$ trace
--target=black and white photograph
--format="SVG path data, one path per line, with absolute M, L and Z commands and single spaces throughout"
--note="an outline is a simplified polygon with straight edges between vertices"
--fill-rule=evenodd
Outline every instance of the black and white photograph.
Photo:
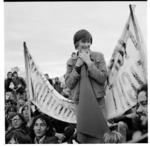
M 3 83 L 1 89 L 4 89 L 3 101 L 1 107 L 4 116 L 1 132 L 3 135 L 3 144 L 96 144 L 148 144 L 148 53 L 147 49 L 148 21 L 148 1 L 55 1 L 3 1 L 2 17 L 3 16 L 2 34 L 3 54 L 2 62 L 4 66 L 3 77 L 1 83 Z

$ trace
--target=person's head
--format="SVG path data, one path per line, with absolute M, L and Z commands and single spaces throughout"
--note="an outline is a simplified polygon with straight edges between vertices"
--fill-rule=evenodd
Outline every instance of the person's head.
M 105 133 L 103 137 L 103 143 L 123 143 L 124 141 L 123 136 L 121 135 L 122 134 L 116 131 L 111 131 L 106 133 Z
M 58 83 L 59 82 L 59 78 L 57 76 L 55 79 L 55 83 Z
M 5 140 L 6 144 L 30 144 L 31 143 L 31 139 L 30 138 L 24 131 L 20 129 L 15 129 L 17 130 L 9 131 L 7 132 Z
M 13 117 L 11 116 L 17 112 L 17 108 L 14 106 L 10 106 L 8 107 L 7 107 L 6 111 L 6 115 L 8 115 L 9 117 Z
M 75 49 L 79 51 L 80 52 L 84 51 L 87 52 L 88 52 L 92 43 L 92 36 L 87 30 L 81 29 L 83 30 L 80 30 L 75 33 L 73 38 L 74 42 Z
M 5 101 L 5 105 L 10 106 L 17 106 L 17 102 L 16 101 L 12 99 L 9 99 Z
M 11 119 L 12 127 L 15 129 L 19 129 L 20 128 L 24 129 L 27 124 L 27 123 L 23 115 L 19 113 L 16 113 L 12 115 Z
M 26 102 L 24 97 L 22 96 L 21 95 L 18 99 L 18 102 L 20 106 L 23 106 L 25 103 Z
M 49 79 L 49 75 L 47 74 L 45 74 L 46 79 L 48 80 Z
M 29 108 L 28 104 L 26 104 L 22 107 L 21 112 L 21 113 L 25 118 L 27 121 L 29 118 Z M 33 113 L 31 108 L 30 111 L 30 115 L 32 118 Z
M 10 79 L 12 79 L 12 72 L 8 72 L 7 74 L 7 78 Z
M 29 117 L 28 105 L 24 105 L 21 110 L 21 114 L 26 118 L 30 118 Z
M 44 135 L 49 136 L 50 136 L 54 135 L 54 131 L 51 124 L 51 120 L 47 117 L 49 116 L 43 115 L 39 115 L 34 118 L 30 127 L 30 132 L 31 130 L 30 135 L 33 140 L 35 137 L 40 138 L 44 136 Z
M 137 91 L 137 100 L 138 98 L 137 105 L 137 109 L 136 111 L 140 118 L 141 122 L 141 123 L 143 126 L 147 126 L 148 116 L 148 95 L 147 84 L 145 84 L 141 86 Z
M 18 76 L 18 74 L 15 70 L 12 75 L 14 77 L 12 78 L 17 78 Z

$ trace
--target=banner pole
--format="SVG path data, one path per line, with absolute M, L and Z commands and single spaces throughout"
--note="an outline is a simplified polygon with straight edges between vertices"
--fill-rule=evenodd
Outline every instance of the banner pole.
M 24 50 L 24 54 L 25 68 L 26 77 L 27 89 L 27 93 L 28 103 L 28 107 L 29 119 L 29 123 L 31 123 L 31 112 L 30 102 L 29 98 L 30 100 L 29 89 L 29 80 L 28 82 L 29 75 L 28 71 L 27 58 L 26 53 L 27 51 L 26 42 L 23 43 Z
M 136 38 L 138 42 L 139 49 L 142 62 L 142 66 L 144 75 L 145 83 L 147 83 L 147 73 L 146 66 L 145 68 L 146 63 L 145 59 L 144 54 L 142 51 L 141 44 L 140 45 L 140 40 L 138 32 L 138 30 L 135 20 L 134 14 L 134 10 L 131 4 L 129 5 L 132 21 L 133 19 L 133 24 L 135 32 Z M 134 9 L 135 7 L 137 5 L 134 5 Z

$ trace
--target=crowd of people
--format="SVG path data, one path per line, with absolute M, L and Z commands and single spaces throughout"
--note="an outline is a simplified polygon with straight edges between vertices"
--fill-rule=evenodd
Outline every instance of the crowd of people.
M 78 52 L 77 53 L 73 52 L 70 59 L 67 62 L 67 71 L 64 76 L 65 80 L 65 83 L 61 83 L 58 77 L 56 77 L 54 82 L 50 79 L 48 74 L 45 74 L 45 77 L 58 93 L 69 99 L 73 100 L 75 105 L 76 114 L 78 115 L 79 96 L 80 90 L 80 76 L 83 76 L 82 73 L 83 72 L 82 65 L 85 65 L 85 69 L 88 70 L 88 76 L 90 77 L 91 83 L 94 92 L 102 114 L 106 120 L 109 130 L 103 136 L 99 143 L 127 143 L 129 142 L 136 143 L 140 142 L 147 143 L 148 141 L 148 88 L 147 84 L 142 85 L 137 91 L 137 104 L 120 116 L 109 120 L 107 118 L 105 107 L 105 82 L 107 78 L 107 70 L 104 58 L 102 53 L 94 52 L 89 49 L 92 43 L 92 36 L 88 31 L 84 30 L 79 30 L 74 36 L 74 42 L 75 48 Z M 31 101 L 30 103 L 27 93 L 27 88 L 25 80 L 21 77 L 19 77 L 17 72 L 8 72 L 7 77 L 5 80 L 5 143 L 8 144 L 60 144 L 64 143 L 73 144 L 78 144 L 82 143 L 78 140 L 77 133 L 78 135 L 77 126 L 78 122 L 75 124 L 68 123 L 57 120 L 41 112 L 39 108 L 35 106 Z
M 8 71 L 7 78 L 5 81 L 5 138 L 6 144 L 47 144 L 53 143 L 51 144 L 69 143 L 67 144 L 79 143 L 77 139 L 77 133 L 75 124 L 71 124 L 57 120 L 47 115 L 42 113 L 39 108 L 38 108 L 32 103 L 28 101 L 26 91 L 26 83 L 23 78 L 19 77 L 18 76 L 17 72 L 12 73 Z M 104 134 L 102 143 L 123 143 L 128 142 L 132 140 L 138 142 L 141 136 L 148 133 L 148 114 L 147 110 L 148 96 L 147 85 L 143 85 L 137 92 L 137 96 L 138 102 L 133 108 L 127 111 L 119 117 L 109 120 L 108 121 L 108 125 L 111 131 Z M 148 140 L 147 136 L 140 142 L 147 142 Z M 14 88 L 8 88 L 10 84 L 14 84 Z M 61 93 L 63 92 L 56 86 L 56 90 Z M 58 84 L 58 78 L 56 78 L 56 83 L 51 85 Z M 22 90 L 17 89 L 18 87 L 22 87 Z M 28 110 L 30 105 L 30 111 Z
M 39 108 L 36 107 L 33 103 L 28 100 L 27 93 L 27 89 L 25 80 L 21 77 L 18 77 L 18 73 L 16 72 L 8 72 L 7 77 L 7 79 L 5 79 L 5 143 L 8 144 L 59 144 L 65 142 L 71 142 L 71 138 L 76 131 L 75 126 L 74 124 L 71 124 L 57 120 L 41 112 Z M 56 77 L 55 81 L 56 80 L 54 84 L 47 74 L 45 74 L 45 75 L 52 86 L 54 86 L 56 90 L 60 93 L 62 93 L 62 89 L 60 85 L 60 83 L 57 77 Z

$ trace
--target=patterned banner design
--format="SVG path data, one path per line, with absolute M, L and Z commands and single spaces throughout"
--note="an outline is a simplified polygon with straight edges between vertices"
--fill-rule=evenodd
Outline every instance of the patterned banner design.
M 26 79 L 29 91 L 29 93 L 30 101 L 36 105 L 40 110 L 42 112 L 54 118 L 65 122 L 72 123 L 76 123 L 76 118 L 74 109 L 74 105 L 73 101 L 69 100 L 65 98 L 56 91 L 50 84 L 47 80 L 42 72 L 33 59 L 27 48 L 25 42 L 24 44 L 24 55 L 25 59 L 26 75 Z
M 133 12 L 133 6 L 130 5 L 130 14 L 122 34 L 115 48 L 110 61 L 108 68 L 108 78 L 106 90 L 106 100 L 107 118 L 110 119 L 121 115 L 126 111 L 135 105 L 137 101 L 136 94 L 137 89 L 144 83 L 146 83 L 147 79 L 147 68 L 146 66 L 147 64 L 144 52 L 146 48 L 143 48 L 143 42 L 142 38 L 137 21 Z

